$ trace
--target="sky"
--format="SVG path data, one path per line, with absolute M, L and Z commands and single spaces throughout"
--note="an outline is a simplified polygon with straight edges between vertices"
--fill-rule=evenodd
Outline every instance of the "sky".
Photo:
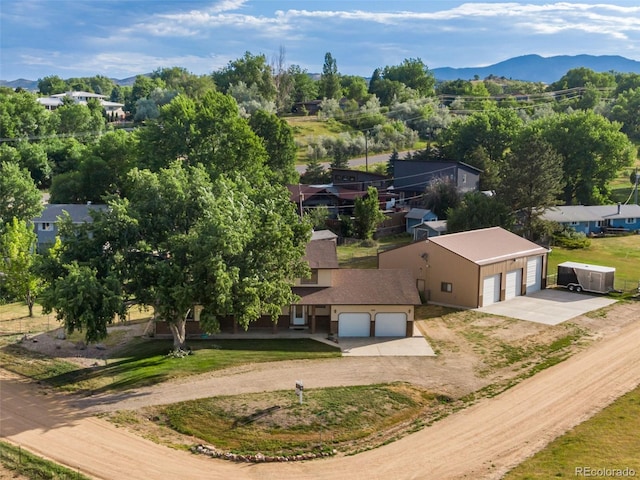
M 526 2 L 429 0 L 92 0 L 0 0 L 0 79 L 9 81 L 21 78 L 34 80 L 54 74 L 64 78 L 100 75 L 121 79 L 167 67 L 179 66 L 199 76 L 219 70 L 248 52 L 264 56 L 274 64 L 283 50 L 285 65 L 297 65 L 311 73 L 321 73 L 326 52 L 331 53 L 341 74 L 370 77 L 375 68 L 401 64 L 404 59 L 419 58 L 430 68 L 487 66 L 519 55 L 536 54 L 546 57 L 557 55 L 619 55 L 640 61 L 640 0 L 591 0 L 558 2 L 533 0 Z

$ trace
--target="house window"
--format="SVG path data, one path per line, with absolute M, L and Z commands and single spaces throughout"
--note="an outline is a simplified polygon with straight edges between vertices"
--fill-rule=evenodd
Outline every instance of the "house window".
M 462 178 L 462 184 L 466 184 L 467 182 L 467 174 L 465 173 L 463 173 Z
M 42 231 L 53 231 L 53 225 L 52 223 L 44 222 L 40 224 L 40 226 L 39 230 Z
M 301 280 L 301 284 L 312 284 L 314 285 L 318 283 L 318 269 L 311 269 L 311 274 L 310 278 L 302 278 Z
M 598 227 L 603 227 L 607 226 L 607 225 L 606 221 L 602 220 L 598 221 L 596 223 L 597 228 Z
M 442 292 L 451 293 L 452 291 L 452 283 L 446 282 L 441 282 L 441 290 Z
M 626 218 L 625 223 L 628 224 L 632 224 L 636 223 L 636 218 Z
M 571 226 L 578 226 L 579 224 L 579 222 L 577 221 L 572 221 L 568 224 Z

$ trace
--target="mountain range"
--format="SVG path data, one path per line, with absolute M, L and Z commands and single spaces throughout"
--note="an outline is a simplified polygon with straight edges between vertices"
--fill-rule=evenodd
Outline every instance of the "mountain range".
M 438 81 L 444 81 L 460 79 L 467 80 L 478 78 L 482 79 L 492 75 L 509 79 L 533 82 L 552 83 L 558 80 L 571 69 L 582 67 L 598 72 L 640 73 L 640 61 L 633 60 L 620 56 L 601 56 L 585 55 L 567 56 L 567 55 L 547 57 L 532 54 L 512 58 L 489 66 L 481 67 L 456 68 L 446 67 L 430 69 Z M 0 86 L 15 88 L 19 87 L 33 91 L 37 90 L 37 80 L 18 79 L 11 81 L 0 80 Z M 122 79 L 112 79 L 117 84 L 123 86 L 132 85 L 135 80 L 135 76 Z

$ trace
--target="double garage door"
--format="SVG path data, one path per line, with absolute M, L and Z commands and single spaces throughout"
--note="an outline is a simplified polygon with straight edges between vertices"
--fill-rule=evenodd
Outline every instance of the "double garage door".
M 371 320 L 370 313 L 341 313 L 338 317 L 338 337 L 369 337 Z M 406 336 L 407 315 L 404 313 L 377 313 L 375 316 L 375 331 L 374 333 L 376 337 L 402 337 Z
M 500 301 L 501 279 L 501 273 L 496 274 L 485 277 L 483 281 L 483 307 L 491 305 Z M 505 285 L 505 301 L 521 295 L 522 275 L 522 269 L 515 270 L 506 272 Z

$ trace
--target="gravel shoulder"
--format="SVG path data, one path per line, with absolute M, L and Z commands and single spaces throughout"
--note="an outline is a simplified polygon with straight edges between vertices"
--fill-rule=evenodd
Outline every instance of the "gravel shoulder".
M 122 393 L 89 397 L 59 395 L 0 370 L 0 435 L 33 451 L 99 478 L 250 478 L 273 479 L 302 478 L 497 478 L 564 432 L 592 415 L 640 383 L 640 301 L 615 305 L 602 312 L 576 318 L 571 322 L 589 332 L 590 342 L 576 345 L 576 354 L 569 359 L 537 374 L 494 398 L 483 400 L 399 441 L 354 456 L 291 464 L 242 465 L 204 458 L 157 445 L 93 416 L 98 412 L 137 408 L 199 397 L 291 388 L 297 379 L 304 379 L 306 388 L 403 380 L 457 397 L 509 375 L 507 369 L 494 369 L 487 373 L 477 352 L 461 341 L 451 326 L 437 320 L 424 322 L 420 327 L 442 352 L 438 358 L 381 357 L 377 358 L 351 358 L 249 365 Z M 536 341 L 556 328 L 485 316 L 475 321 L 485 324 L 497 336 L 520 339 L 525 343 Z

